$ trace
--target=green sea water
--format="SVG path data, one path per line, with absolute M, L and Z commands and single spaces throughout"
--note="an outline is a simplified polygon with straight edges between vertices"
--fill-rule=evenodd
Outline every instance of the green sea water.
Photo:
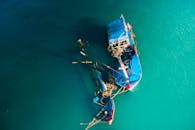
M 195 59 L 195 1 L 191 0 L 128 0 L 99 0 L 95 1 L 89 0 L 74 0 L 70 1 L 66 0 L 8 0 L 0 1 L 0 92 L 0 130 L 82 130 L 85 126 L 80 126 L 80 122 L 86 122 L 90 121 L 98 110 L 92 102 L 93 92 L 95 85 L 92 81 L 88 67 L 80 65 L 72 65 L 71 61 L 80 59 L 77 47 L 75 42 L 78 37 L 82 37 L 89 42 L 91 55 L 106 63 L 110 62 L 109 55 L 106 49 L 107 44 L 106 29 L 106 24 L 118 18 L 123 14 L 128 22 L 132 24 L 138 45 L 143 72 L 143 76 L 140 83 L 134 91 L 120 95 L 115 98 L 116 109 L 114 122 L 111 126 L 104 124 L 99 124 L 90 129 L 93 130 L 195 130 Z

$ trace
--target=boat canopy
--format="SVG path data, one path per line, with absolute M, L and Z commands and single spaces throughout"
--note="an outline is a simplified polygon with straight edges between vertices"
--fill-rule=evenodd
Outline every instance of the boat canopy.
M 119 41 L 117 40 L 123 41 L 128 40 L 128 36 L 126 31 L 125 28 L 125 23 L 126 25 L 125 20 L 124 22 L 122 17 L 108 24 L 107 28 L 108 32 L 108 36 L 109 44 L 117 43 Z

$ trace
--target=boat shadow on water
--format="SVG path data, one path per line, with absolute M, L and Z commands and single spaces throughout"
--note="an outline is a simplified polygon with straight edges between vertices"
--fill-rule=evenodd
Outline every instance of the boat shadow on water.
M 107 36 L 108 38 L 105 23 L 103 23 L 103 22 L 91 17 L 82 17 L 74 26 L 72 31 L 73 39 L 73 43 L 75 43 L 75 44 L 72 45 L 75 50 L 77 43 L 76 43 L 78 39 L 82 39 L 82 40 L 87 46 L 87 53 L 89 54 L 88 56 L 97 58 L 98 59 L 107 64 L 112 62 L 112 59 L 109 52 L 107 50 L 108 41 Z M 78 54 L 78 50 L 77 48 L 77 52 Z M 74 49 L 73 51 L 75 51 Z
M 80 19 L 73 29 L 73 34 L 74 38 L 78 38 L 79 37 L 83 38 L 84 41 L 89 41 L 91 45 L 93 45 L 97 43 L 103 48 L 104 47 L 108 47 L 104 44 L 101 43 L 105 43 L 103 42 L 107 41 L 106 32 L 106 28 L 104 24 L 100 24 L 98 23 L 102 23 L 97 20 L 93 18 L 89 17 L 82 17 L 84 18 Z

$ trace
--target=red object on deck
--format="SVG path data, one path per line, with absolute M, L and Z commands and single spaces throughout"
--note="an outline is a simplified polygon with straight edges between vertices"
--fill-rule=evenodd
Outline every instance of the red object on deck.
M 129 90 L 134 86 L 130 84 L 129 84 L 124 87 Z

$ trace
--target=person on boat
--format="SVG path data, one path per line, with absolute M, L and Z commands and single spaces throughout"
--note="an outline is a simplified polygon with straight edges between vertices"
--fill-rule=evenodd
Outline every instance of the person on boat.
M 133 45 L 131 46 L 130 47 L 130 51 L 133 56 L 136 52 L 135 49 L 135 46 Z
M 133 45 L 129 46 L 128 46 L 125 52 L 129 53 L 129 51 L 132 55 L 136 53 L 135 46 Z

